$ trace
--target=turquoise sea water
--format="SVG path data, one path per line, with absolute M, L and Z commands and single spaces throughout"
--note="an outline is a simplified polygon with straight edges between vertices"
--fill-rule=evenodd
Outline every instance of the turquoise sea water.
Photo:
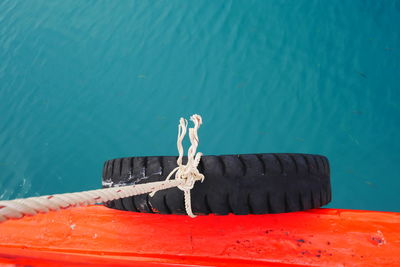
M 202 115 L 204 123 L 200 131 L 200 150 L 206 154 L 255 153 L 266 152 L 298 152 L 324 154 L 330 159 L 333 185 L 333 202 L 328 207 L 393 211 L 400 211 L 400 176 L 398 170 L 400 162 L 399 124 L 400 118 L 400 1 L 338 1 L 117 1 L 46 1 L 2 0 L 0 7 L 0 200 L 100 188 L 102 163 L 109 158 L 138 155 L 177 155 L 175 144 L 179 117 L 197 113 Z

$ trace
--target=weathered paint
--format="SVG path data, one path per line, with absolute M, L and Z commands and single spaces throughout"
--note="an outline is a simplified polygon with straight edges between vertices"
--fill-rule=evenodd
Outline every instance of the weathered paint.
M 261 265 L 276 266 L 379 266 L 385 265 L 400 266 L 400 213 L 326 209 L 319 209 L 302 212 L 269 215 L 223 216 L 200 216 L 194 219 L 184 216 L 133 213 L 114 210 L 99 206 L 92 206 L 63 210 L 7 222 L 0 224 L 0 263 L 14 263 L 26 265 L 66 265 L 109 264 L 125 266 L 159 265 L 166 266 L 178 264 L 184 265 L 253 266 Z

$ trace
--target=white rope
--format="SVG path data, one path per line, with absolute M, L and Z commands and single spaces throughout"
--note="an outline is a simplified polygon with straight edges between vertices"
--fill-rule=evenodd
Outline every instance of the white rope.
M 98 203 L 102 203 L 113 200 L 147 193 L 157 190 L 161 190 L 179 186 L 183 183 L 183 181 L 175 180 L 171 180 L 167 181 L 157 182 L 131 186 L 117 187 L 102 189 L 80 192 L 74 193 L 58 194 L 46 196 L 34 197 L 23 199 L 19 199 L 7 201 L 0 201 L 0 222 L 3 222 L 9 219 L 18 219 L 28 215 L 35 215 L 39 213 L 46 213 L 50 211 L 54 211 L 67 208 L 90 205 Z
M 134 185 L 86 191 L 73 193 L 60 194 L 5 201 L 0 201 L 0 223 L 10 219 L 18 219 L 28 215 L 31 216 L 41 213 L 74 207 L 90 205 L 98 203 L 102 203 L 113 200 L 148 193 L 152 196 L 158 191 L 174 187 L 177 187 L 184 191 L 184 196 L 185 206 L 187 213 L 190 217 L 195 217 L 191 210 L 190 191 L 193 187 L 195 182 L 199 180 L 204 181 L 204 176 L 197 169 L 202 153 L 196 153 L 198 142 L 197 132 L 202 122 L 200 115 L 194 115 L 190 118 L 194 123 L 194 128 L 189 128 L 189 134 L 191 145 L 188 151 L 188 161 L 186 165 L 182 165 L 183 149 L 182 142 L 186 134 L 187 121 L 181 117 L 178 132 L 177 144 L 179 155 L 177 162 L 178 166 L 167 177 L 165 181 Z M 175 172 L 175 179 L 171 180 L 170 179 Z

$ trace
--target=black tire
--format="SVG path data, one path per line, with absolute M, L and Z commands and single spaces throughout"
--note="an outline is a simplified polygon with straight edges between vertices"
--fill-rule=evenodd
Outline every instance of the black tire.
M 285 154 L 254 154 L 236 155 L 202 156 L 199 166 L 199 171 L 205 175 L 204 183 L 197 182 L 191 191 L 192 201 L 192 209 L 194 214 L 203 215 L 212 213 L 220 215 L 225 215 L 231 213 L 241 215 L 291 212 L 317 208 L 330 202 L 331 198 L 330 172 L 328 160 L 324 156 L 304 154 Z M 177 166 L 175 156 L 158 157 L 137 157 L 113 159 L 105 162 L 103 170 L 103 187 L 110 187 L 145 183 L 165 180 L 166 176 Z M 176 187 L 158 192 L 151 198 L 148 194 L 125 198 L 105 203 L 107 207 L 122 210 L 149 213 L 174 214 L 185 214 L 183 192 Z

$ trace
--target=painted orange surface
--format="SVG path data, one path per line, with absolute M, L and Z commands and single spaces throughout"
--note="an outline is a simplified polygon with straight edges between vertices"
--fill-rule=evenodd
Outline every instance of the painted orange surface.
M 0 225 L 0 263 L 39 266 L 55 266 L 60 265 L 77 266 L 88 265 L 141 266 L 197 266 L 387 266 L 400 266 L 400 213 L 326 209 L 319 209 L 302 212 L 270 215 L 224 216 L 202 216 L 192 219 L 186 216 L 146 214 L 118 211 L 99 206 L 91 206 L 64 210 L 6 222 Z

